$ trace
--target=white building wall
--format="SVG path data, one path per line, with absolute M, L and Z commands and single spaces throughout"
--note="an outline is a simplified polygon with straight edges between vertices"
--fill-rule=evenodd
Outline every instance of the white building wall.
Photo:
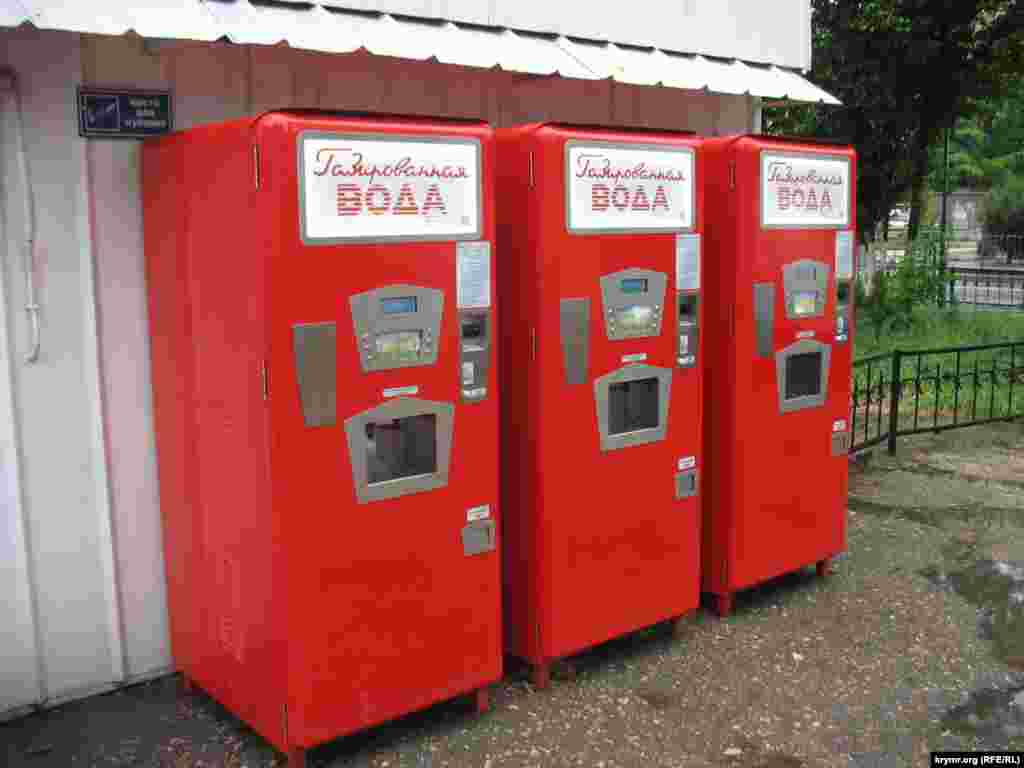
M 0 314 L 0 537 L 0 604 L 16 606 L 14 631 L 0 631 L 0 713 L 43 700 L 56 700 L 164 671 L 170 664 L 152 416 L 139 168 L 139 142 L 129 140 L 83 140 L 77 137 L 74 89 L 78 83 L 172 90 L 176 129 L 289 107 L 400 112 L 484 118 L 499 126 L 543 119 L 719 133 L 751 131 L 756 104 L 750 99 L 590 81 L 573 81 L 377 58 L 362 54 L 331 56 L 283 48 L 247 48 L 224 44 L 179 43 L 152 45 L 136 37 L 83 37 L 58 32 L 0 31 L 0 66 L 10 66 L 22 77 L 35 193 L 40 214 L 38 276 L 43 317 L 43 351 L 39 365 L 23 366 L 27 335 L 19 247 L 24 229 L 8 109 L 0 126 L 3 268 L 0 284 L 6 311 Z
M 0 636 L 14 654 L 0 656 L 1 680 L 38 675 L 34 686 L 0 687 L 0 704 L 7 709 L 27 702 L 13 698 L 36 689 L 32 700 L 47 700 L 86 691 L 121 678 L 121 638 L 107 500 L 106 464 L 103 448 L 86 181 L 84 145 L 75 138 L 73 84 L 80 79 L 79 45 L 75 35 L 25 32 L 4 37 L 0 50 L 0 66 L 12 67 L 19 74 L 38 221 L 36 278 L 42 313 L 42 351 L 36 365 L 22 364 L 28 348 L 25 283 L 22 267 L 25 220 L 14 149 L 14 120 L 9 100 L 3 106 L 3 170 L 5 331 L 4 366 L 10 378 L 12 415 L 0 400 L 0 416 L 17 442 L 5 448 L 5 469 L 16 468 L 21 493 L 3 508 L 4 528 L 14 532 L 15 568 L 5 568 L 0 594 L 17 598 L 28 590 L 34 620 Z M 37 656 L 32 664 L 22 662 L 28 651 Z

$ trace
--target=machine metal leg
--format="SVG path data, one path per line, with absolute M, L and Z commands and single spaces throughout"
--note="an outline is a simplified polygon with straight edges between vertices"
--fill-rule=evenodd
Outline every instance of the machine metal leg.
M 474 692 L 474 702 L 475 710 L 477 715 L 482 715 L 489 711 L 490 707 L 489 694 L 489 689 L 486 687 L 481 687 Z
M 571 681 L 576 679 L 576 666 L 566 659 L 560 659 L 551 663 L 551 676 L 555 679 L 566 681 Z
M 732 612 L 734 604 L 733 599 L 733 595 L 731 594 L 715 594 L 712 596 L 715 613 L 722 618 L 729 616 Z
M 823 577 L 828 576 L 831 572 L 829 559 L 827 559 L 816 562 L 816 575 L 819 577 Z
M 550 662 L 544 662 L 531 665 L 531 681 L 534 687 L 539 690 L 543 690 L 550 687 L 551 673 L 551 667 Z
M 306 749 L 299 747 L 292 747 L 288 752 L 287 768 L 306 768 L 307 764 L 306 759 Z

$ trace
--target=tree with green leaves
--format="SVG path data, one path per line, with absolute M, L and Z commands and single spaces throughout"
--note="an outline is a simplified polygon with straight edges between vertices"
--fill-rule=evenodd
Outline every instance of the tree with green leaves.
M 812 0 L 813 64 L 809 78 L 842 101 L 844 106 L 783 107 L 766 110 L 767 130 L 841 139 L 852 143 L 858 151 L 858 227 L 863 238 L 870 238 L 878 223 L 885 220 L 893 205 L 910 191 L 912 206 L 908 234 L 915 238 L 921 220 L 929 171 L 929 151 L 957 116 L 974 114 L 982 101 L 1005 95 L 1024 68 L 1024 0 Z

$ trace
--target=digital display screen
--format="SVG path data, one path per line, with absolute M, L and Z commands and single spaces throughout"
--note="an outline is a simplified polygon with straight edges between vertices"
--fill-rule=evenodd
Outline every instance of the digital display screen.
M 422 331 L 400 331 L 378 335 L 375 340 L 376 354 L 391 361 L 403 362 L 408 361 L 415 361 L 419 360 L 422 343 Z
M 625 331 L 642 330 L 646 330 L 650 327 L 653 316 L 653 310 L 652 306 L 634 305 L 617 310 L 614 315 L 616 324 Z
M 620 288 L 621 292 L 630 294 L 635 293 L 646 293 L 648 289 L 648 280 L 645 278 L 637 278 L 635 279 L 623 279 L 620 283 Z
M 384 298 L 380 300 L 380 305 L 381 313 L 387 315 L 413 313 L 417 312 L 417 297 L 412 296 L 402 297 Z
M 805 316 L 817 314 L 818 298 L 818 292 L 814 291 L 802 291 L 794 293 L 793 302 L 793 313 L 798 316 Z

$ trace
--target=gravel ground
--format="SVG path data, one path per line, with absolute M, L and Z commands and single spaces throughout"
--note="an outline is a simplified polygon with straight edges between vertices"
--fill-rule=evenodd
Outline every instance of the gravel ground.
M 659 626 L 590 651 L 561 666 L 551 690 L 536 692 L 515 667 L 493 692 L 493 711 L 477 719 L 465 701 L 450 702 L 359 735 L 311 751 L 312 766 L 519 768 L 549 766 L 696 766 L 787 768 L 924 765 L 929 750 L 989 747 L 1024 749 L 1024 424 L 959 430 L 905 440 L 895 458 L 880 452 L 852 464 L 848 551 L 824 580 L 808 569 L 739 595 L 735 615 L 721 621 L 702 610 L 678 627 Z M 203 694 L 181 695 L 173 677 L 0 725 L 0 763 L 11 767 L 122 766 L 266 768 L 281 759 L 264 742 Z

